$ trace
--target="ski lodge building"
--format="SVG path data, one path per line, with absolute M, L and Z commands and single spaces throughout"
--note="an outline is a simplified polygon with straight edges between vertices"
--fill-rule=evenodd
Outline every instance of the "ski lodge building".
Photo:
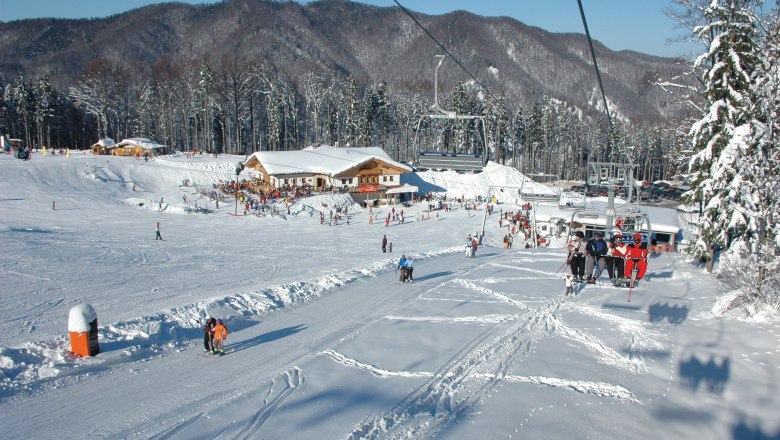
M 158 144 L 147 138 L 131 138 L 123 140 L 112 147 L 111 154 L 121 156 L 135 156 L 144 155 L 145 152 L 150 156 L 168 155 L 171 151 L 171 147 L 164 145 Z
M 113 139 L 109 138 L 100 139 L 100 140 L 91 146 L 91 150 L 93 155 L 106 155 L 110 154 L 111 150 L 116 147 L 116 143 Z
M 248 169 L 255 171 L 262 185 L 279 189 L 291 186 L 320 188 L 332 186 L 353 193 L 361 193 L 365 195 L 365 201 L 387 199 L 389 194 L 397 193 L 401 186 L 400 175 L 414 171 L 411 167 L 392 160 L 380 147 L 335 147 L 327 145 L 314 145 L 301 150 L 291 151 L 262 151 L 253 153 L 243 164 Z M 406 192 L 416 192 L 416 188 L 410 186 Z

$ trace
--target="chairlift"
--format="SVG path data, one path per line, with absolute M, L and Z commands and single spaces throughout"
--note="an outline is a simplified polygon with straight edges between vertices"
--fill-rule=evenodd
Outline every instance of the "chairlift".
M 414 153 L 414 167 L 425 169 L 453 169 L 457 171 L 470 171 L 475 172 L 480 171 L 486 163 L 487 155 L 487 145 L 486 124 L 483 116 L 477 115 L 460 115 L 453 111 L 443 109 L 438 102 L 438 72 L 445 58 L 445 55 L 436 55 L 439 60 L 435 70 L 434 89 L 434 104 L 430 107 L 431 113 L 419 115 L 413 143 Z M 420 137 L 423 122 L 428 121 L 431 126 L 440 119 L 445 128 L 439 128 L 439 132 L 452 131 L 453 124 L 459 121 L 475 121 L 475 127 L 466 129 L 470 132 L 476 132 L 478 136 L 468 136 L 480 141 L 482 145 L 473 147 L 472 153 L 466 153 L 455 151 L 440 151 L 441 147 L 435 148 L 436 152 L 451 156 L 466 158 L 461 160 L 436 160 L 428 154 L 422 153 L 430 153 L 430 147 L 424 149 L 420 148 Z

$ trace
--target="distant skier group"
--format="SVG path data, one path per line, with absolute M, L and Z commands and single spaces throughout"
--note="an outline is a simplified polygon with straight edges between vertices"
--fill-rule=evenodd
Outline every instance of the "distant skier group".
M 613 286 L 635 288 L 646 273 L 647 267 L 648 248 L 641 233 L 634 233 L 630 243 L 624 242 L 622 232 L 618 231 L 612 233 L 608 243 L 604 241 L 603 234 L 598 231 L 594 232 L 593 237 L 586 241 L 583 231 L 576 231 L 574 237 L 568 247 L 568 257 L 567 262 L 571 269 L 571 276 L 567 278 L 567 294 L 571 282 L 594 284 L 606 268 Z

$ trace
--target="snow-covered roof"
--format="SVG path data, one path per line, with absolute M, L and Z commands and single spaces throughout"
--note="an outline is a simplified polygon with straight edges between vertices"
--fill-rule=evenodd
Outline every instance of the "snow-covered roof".
M 638 210 L 647 215 L 652 231 L 667 234 L 676 234 L 681 230 L 676 209 L 647 206 L 641 205 Z M 585 210 L 574 216 L 573 220 L 578 223 L 600 227 L 606 227 L 606 216 L 604 212 L 608 205 L 607 197 L 599 197 L 588 200 Z M 561 218 L 567 221 L 571 220 L 575 209 L 554 205 L 538 204 L 536 213 L 537 221 L 548 221 L 554 218 Z M 616 218 L 624 215 L 624 200 L 615 199 Z
M 156 143 L 147 138 L 131 138 L 123 140 L 116 145 L 117 147 L 134 146 L 144 149 L 152 150 L 156 149 L 160 149 L 169 148 L 168 146 Z
M 518 200 L 520 190 L 525 195 L 556 195 L 557 191 L 524 175 L 518 169 L 489 161 L 480 173 L 459 173 L 453 170 L 441 171 L 428 170 L 414 173 L 420 179 L 410 180 L 412 176 L 406 175 L 401 181 L 413 183 L 421 187 L 423 192 L 446 192 L 452 197 L 458 198 L 462 196 L 469 198 L 475 198 L 479 196 L 487 197 L 489 193 L 501 203 L 510 203 Z
M 262 151 L 253 153 L 244 163 L 246 165 L 256 159 L 270 175 L 276 175 L 310 173 L 317 173 L 327 175 L 335 175 L 372 160 L 378 160 L 411 173 L 411 168 L 399 162 L 392 160 L 382 148 L 374 147 L 355 148 L 351 147 L 339 148 L 327 145 L 309 146 L 303 150 L 289 151 Z
M 397 187 L 387 190 L 386 194 L 407 193 L 417 193 L 420 189 L 416 186 L 411 185 L 407 184 L 403 184 L 402 186 Z
M 101 139 L 95 144 L 92 146 L 98 146 L 105 147 L 114 146 L 116 143 L 114 139 L 110 138 L 103 138 L 105 139 Z

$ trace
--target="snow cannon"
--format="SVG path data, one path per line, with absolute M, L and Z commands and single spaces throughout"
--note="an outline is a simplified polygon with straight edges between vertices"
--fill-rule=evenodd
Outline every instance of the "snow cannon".
M 97 315 L 95 310 L 90 304 L 80 304 L 70 309 L 68 321 L 68 328 L 72 354 L 80 356 L 95 356 L 100 352 L 98 342 Z

